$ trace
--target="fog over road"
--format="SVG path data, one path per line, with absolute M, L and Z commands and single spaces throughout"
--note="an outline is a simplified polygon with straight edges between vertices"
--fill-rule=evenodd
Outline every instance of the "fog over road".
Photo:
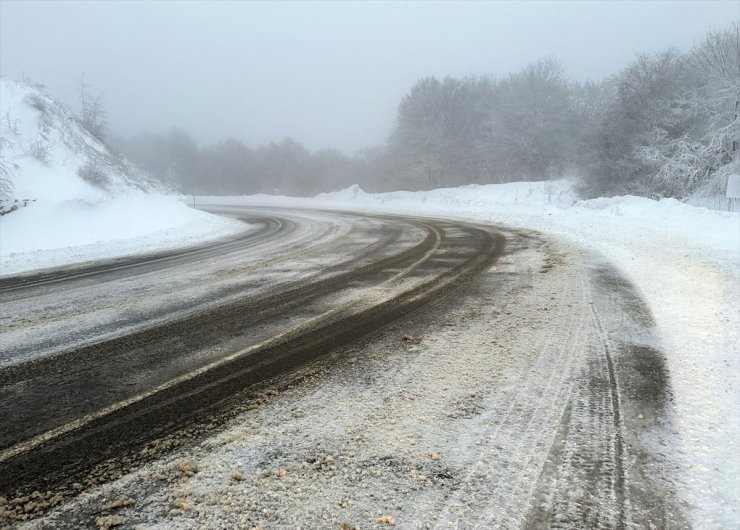
M 611 527 L 682 524 L 683 518 L 668 485 L 670 461 L 655 448 L 670 442 L 670 418 L 664 413 L 670 390 L 650 312 L 630 283 L 599 257 L 531 232 L 445 220 L 366 214 L 211 205 L 211 211 L 244 219 L 251 227 L 242 237 L 198 248 L 2 280 L 0 384 L 0 496 L 7 497 L 6 522 L 35 517 L 69 497 L 74 515 L 52 516 L 54 524 L 71 527 L 91 525 L 99 511 L 89 501 L 116 478 L 143 497 L 164 486 L 137 472 L 178 450 L 222 460 L 212 435 L 260 416 L 263 439 L 249 441 L 248 473 L 283 465 L 296 480 L 279 498 L 267 497 L 253 508 L 247 501 L 236 516 L 218 512 L 207 525 L 258 525 L 269 503 L 272 525 L 326 526 L 326 506 L 336 506 L 335 492 L 355 500 L 335 516 L 358 520 L 388 499 L 404 526 Z M 317 447 L 341 460 L 344 476 L 322 460 L 310 477 Z M 244 495 L 253 500 L 268 494 L 258 483 L 245 483 Z M 253 398 L 267 386 L 282 388 L 279 399 Z M 141 509 L 133 519 L 152 522 L 160 517 Z M 89 489 L 93 496 L 75 503 L 78 489 Z M 32 491 L 39 491 L 30 510 L 26 508 Z M 307 482 L 313 483 L 311 497 L 303 497 Z M 312 366 L 322 374 L 306 381 Z

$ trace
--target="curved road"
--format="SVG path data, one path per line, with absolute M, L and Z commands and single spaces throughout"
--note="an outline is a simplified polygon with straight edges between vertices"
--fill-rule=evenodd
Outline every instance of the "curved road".
M 251 228 L 240 237 L 190 249 L 2 279 L 0 379 L 0 495 L 55 488 L 80 478 L 92 467 L 194 423 L 205 422 L 239 390 L 292 369 L 451 294 L 461 284 L 490 267 L 503 250 L 506 239 L 492 228 L 457 222 L 330 212 L 212 207 L 213 211 L 243 219 Z

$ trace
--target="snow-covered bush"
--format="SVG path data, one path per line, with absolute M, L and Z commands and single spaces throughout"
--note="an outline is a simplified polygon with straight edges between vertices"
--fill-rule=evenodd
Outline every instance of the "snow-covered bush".
M 38 161 L 48 166 L 50 159 L 50 146 L 49 142 L 41 138 L 39 138 L 31 142 L 28 147 L 28 154 Z
M 111 184 L 111 178 L 105 170 L 103 166 L 98 163 L 94 160 L 88 160 L 84 165 L 79 168 L 78 174 L 83 180 L 96 187 L 105 189 Z
M 13 189 L 12 174 L 17 169 L 17 165 L 9 161 L 6 157 L 6 153 L 13 145 L 5 138 L 0 136 L 0 199 L 8 199 L 12 194 Z

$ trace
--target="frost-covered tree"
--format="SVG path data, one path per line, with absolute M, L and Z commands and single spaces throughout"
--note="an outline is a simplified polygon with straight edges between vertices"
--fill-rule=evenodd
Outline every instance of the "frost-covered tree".
M 726 30 L 711 33 L 687 55 L 674 49 L 651 55 L 640 55 L 616 79 L 616 96 L 606 110 L 589 147 L 582 188 L 590 195 L 629 193 L 655 197 L 687 198 L 703 189 L 716 195 L 723 185 L 732 157 L 732 141 L 736 139 L 735 106 L 740 88 L 738 28 L 736 24 Z
M 546 179 L 569 172 L 580 176 L 582 193 L 588 197 L 629 193 L 652 197 L 686 198 L 702 190 L 717 194 L 730 167 L 736 131 L 735 107 L 740 91 L 738 26 L 711 33 L 688 54 L 675 50 L 638 56 L 622 71 L 602 82 L 568 83 L 557 60 L 547 57 L 499 80 L 485 76 L 440 79 L 432 77 L 421 78 L 400 101 L 396 121 L 385 145 L 350 157 L 331 149 L 312 153 L 291 139 L 251 148 L 234 139 L 201 149 L 183 131 L 167 136 L 146 134 L 121 142 L 121 150 L 160 176 L 168 171 L 189 190 L 195 187 L 220 193 L 271 192 L 306 195 L 359 183 L 367 190 L 419 189 L 466 184 Z
M 605 122 L 609 109 L 613 106 L 616 95 L 616 84 L 614 78 L 598 82 L 588 81 L 584 83 L 574 82 L 569 83 L 570 103 L 573 114 L 573 126 L 570 138 L 572 155 L 567 168 L 570 172 L 583 178 L 587 172 L 587 168 L 594 165 L 599 157 L 593 148 L 600 131 L 605 127 Z
M 485 78 L 471 77 L 459 80 L 448 77 L 441 81 L 432 76 L 418 81 L 399 105 L 396 123 L 389 140 L 388 157 L 397 177 L 405 186 L 417 189 L 459 184 L 478 180 L 482 169 L 480 158 L 480 141 L 491 101 L 491 81 Z
M 655 55 L 642 55 L 624 71 L 619 87 L 619 103 L 632 134 L 631 143 L 634 170 L 628 175 L 627 190 L 644 195 L 673 196 L 687 194 L 698 185 L 701 175 L 682 172 L 681 168 L 687 167 L 684 161 L 679 162 L 679 150 L 695 151 L 696 137 L 702 134 L 702 118 L 695 103 L 695 97 L 698 80 L 685 55 L 675 50 L 669 50 Z M 668 174 L 663 172 L 669 159 L 678 162 Z
M 740 172 L 740 124 L 738 120 L 738 108 L 740 104 L 740 24 L 736 22 L 724 30 L 710 32 L 704 40 L 693 49 L 690 58 L 692 66 L 700 72 L 703 82 L 697 95 L 696 103 L 705 117 L 704 134 L 701 140 L 701 157 L 697 165 L 703 168 L 709 176 L 701 186 L 703 194 L 718 195 L 723 193 L 727 175 L 732 172 Z
M 452 140 L 452 122 L 455 118 L 454 100 L 460 87 L 459 81 L 450 78 L 440 81 L 433 76 L 418 81 L 407 95 L 400 101 L 396 124 L 390 140 L 391 151 L 400 179 L 413 188 L 435 187 L 441 183 L 447 168 Z
M 696 77 L 690 68 L 686 56 L 675 50 L 668 50 L 659 54 L 638 56 L 615 80 L 616 90 L 593 136 L 590 157 L 584 171 L 585 179 L 583 189 L 587 195 L 609 195 L 625 193 L 652 196 L 672 195 L 685 186 L 673 181 L 664 181 L 659 175 L 665 159 L 674 155 L 675 147 L 691 140 L 686 136 L 696 131 L 701 122 L 693 102 Z
M 499 181 L 528 179 L 540 180 L 561 174 L 572 154 L 572 143 L 573 113 L 567 84 L 562 76 L 562 67 L 554 58 L 549 57 L 531 64 L 497 84 L 494 91 L 490 117 L 485 137 L 489 171 L 496 173 Z

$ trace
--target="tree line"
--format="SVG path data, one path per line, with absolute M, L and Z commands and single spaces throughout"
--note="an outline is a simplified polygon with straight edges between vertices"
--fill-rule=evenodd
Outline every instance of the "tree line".
M 187 192 L 222 194 L 280 193 L 306 196 L 358 183 L 368 191 L 416 190 L 473 183 L 500 183 L 519 180 L 540 180 L 573 175 L 584 197 L 626 194 L 683 199 L 695 193 L 718 194 L 733 166 L 733 152 L 738 133 L 737 104 L 740 92 L 740 43 L 737 22 L 725 29 L 708 33 L 703 41 L 686 53 L 672 48 L 659 53 L 638 55 L 624 70 L 602 81 L 584 83 L 567 80 L 557 59 L 546 57 L 502 78 L 483 75 L 438 79 L 432 76 L 418 80 L 399 104 L 396 120 L 386 143 L 351 157 L 333 149 L 310 152 L 292 138 L 253 148 L 234 138 L 201 148 L 187 132 L 175 128 L 168 134 L 143 132 L 131 138 L 114 138 L 110 143 L 143 168 Z
M 364 164 L 357 158 L 347 156 L 332 148 L 311 153 L 302 145 L 290 138 L 253 148 L 236 139 L 231 138 L 205 147 L 199 147 L 194 138 L 182 129 L 175 128 L 166 134 L 142 132 L 128 139 L 112 137 L 109 141 L 114 147 L 145 170 L 186 193 L 209 194 L 235 194 L 276 193 L 306 196 L 333 189 L 339 189 L 355 183 L 364 170 Z

